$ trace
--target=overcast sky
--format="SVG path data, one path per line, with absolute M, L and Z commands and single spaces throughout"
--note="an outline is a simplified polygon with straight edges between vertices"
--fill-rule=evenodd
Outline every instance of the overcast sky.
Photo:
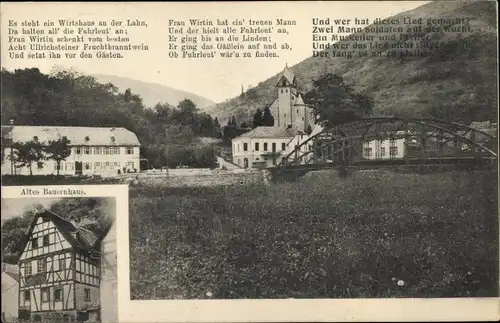
M 359 1 L 281 2 L 203 3 L 90 3 L 2 3 L 2 40 L 6 39 L 9 20 L 14 19 L 18 21 L 36 19 L 40 21 L 61 19 L 104 20 L 140 19 L 147 22 L 148 27 L 130 30 L 128 36 L 138 43 L 142 42 L 149 45 L 149 51 L 130 53 L 123 59 L 108 60 L 96 59 L 24 60 L 10 60 L 6 54 L 8 41 L 1 42 L 2 50 L 2 67 L 12 70 L 16 68 L 37 67 L 43 72 L 50 72 L 54 65 L 73 69 L 90 74 L 108 74 L 161 84 L 200 95 L 217 102 L 233 97 L 241 92 L 241 86 L 255 85 L 282 70 L 287 62 L 291 67 L 312 55 L 312 18 L 368 18 L 371 22 L 376 18 L 383 18 L 421 6 L 429 1 Z M 168 58 L 168 19 L 226 18 L 230 19 L 266 19 L 275 20 L 280 17 L 284 19 L 295 19 L 298 25 L 291 30 L 287 40 L 293 50 L 286 53 L 282 52 L 279 58 L 244 59 L 184 59 L 172 60 Z
M 60 200 L 61 198 L 7 198 L 1 200 L 1 218 L 2 222 L 8 219 L 13 217 L 22 216 L 25 210 L 29 210 L 35 206 L 40 204 L 46 208 L 48 208 L 54 203 Z

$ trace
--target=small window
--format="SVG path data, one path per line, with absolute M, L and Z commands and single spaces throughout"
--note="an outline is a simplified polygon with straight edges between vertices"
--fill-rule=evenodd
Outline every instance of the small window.
M 84 154 L 88 155 L 91 154 L 91 148 L 89 147 L 85 147 L 84 150 Z
M 268 149 L 268 144 L 266 141 L 263 146 L 264 151 L 267 151 Z
M 38 248 L 38 238 L 33 238 L 32 240 L 31 238 L 31 243 L 32 241 L 31 245 L 32 249 L 34 249 Z
M 83 165 L 85 165 L 85 170 L 90 170 L 91 168 L 91 164 L 88 162 L 87 162 Z
M 283 93 L 283 89 L 281 89 L 281 93 Z
M 30 261 L 26 263 L 24 269 L 25 276 L 28 276 L 32 274 L 32 265 L 31 261 Z
M 65 259 L 59 259 L 59 270 L 65 270 L 65 266 L 66 262 Z
M 299 109 L 297 109 L 297 115 L 299 113 Z
M 248 150 L 248 145 L 249 144 L 245 143 L 243 145 L 243 150 L 246 151 Z
M 282 151 L 285 151 L 286 149 L 286 143 L 282 143 Z
M 42 302 L 48 302 L 50 301 L 49 288 L 46 287 L 41 289 L 42 298 Z
M 381 147 L 380 151 L 381 157 L 384 157 L 385 155 L 385 148 L 383 147 Z
M 46 270 L 46 259 L 44 258 L 40 258 L 42 259 L 38 259 L 37 264 L 37 272 L 45 272 Z
M 255 143 L 255 151 L 259 151 L 259 143 Z
M 94 150 L 94 154 L 98 155 L 101 154 L 102 154 L 102 148 L 100 147 L 95 147 Z
M 130 147 L 126 148 L 126 154 L 129 154 L 130 155 L 134 153 L 134 149 L 133 147 Z
M 44 235 L 43 238 L 43 246 L 46 246 L 50 244 L 50 239 L 48 234 L 46 235 Z
M 78 155 L 82 154 L 81 153 L 81 149 L 82 148 L 79 147 L 75 148 L 75 153 Z
M 57 301 L 62 301 L 62 289 L 58 288 L 56 289 L 54 289 L 54 300 Z
M 85 288 L 84 293 L 84 300 L 87 301 L 91 301 L 90 289 L 89 288 Z
M 24 297 L 24 301 L 26 302 L 30 302 L 31 296 L 30 292 L 29 290 L 25 290 L 23 293 Z
M 276 152 L 276 143 L 272 143 L 272 152 Z

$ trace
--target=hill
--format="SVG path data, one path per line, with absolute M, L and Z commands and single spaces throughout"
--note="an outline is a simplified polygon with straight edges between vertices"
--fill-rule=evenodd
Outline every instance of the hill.
M 195 103 L 198 108 L 202 110 L 216 103 L 213 101 L 195 94 L 179 90 L 169 87 L 154 83 L 149 83 L 118 76 L 110 75 L 104 75 L 96 74 L 98 75 L 93 75 L 99 83 L 112 83 L 122 92 L 129 88 L 135 93 L 141 96 L 145 107 L 151 107 L 160 102 L 166 103 L 175 106 L 181 101 L 185 99 L 188 99 Z
M 497 47 L 496 4 L 491 1 L 436 1 L 391 17 L 400 19 L 404 17 L 423 18 L 424 24 L 428 18 L 456 18 L 471 17 L 469 24 L 473 31 L 465 33 L 459 32 L 438 32 L 420 33 L 402 32 L 406 36 L 423 36 L 435 43 L 441 42 L 444 46 L 433 51 L 431 56 L 398 58 L 388 57 L 372 57 L 332 58 L 311 57 L 290 68 L 297 75 L 300 90 L 305 91 L 311 88 L 313 80 L 326 73 L 334 73 L 343 76 L 348 84 L 372 97 L 375 102 L 374 115 L 407 115 L 412 116 L 425 115 L 469 122 L 474 120 L 497 119 Z M 230 116 L 235 115 L 238 122 L 250 119 L 257 107 L 263 108 L 272 103 L 276 96 L 275 83 L 279 75 L 274 75 L 248 91 L 242 96 L 209 107 L 209 112 L 223 123 Z M 386 33 L 382 35 L 401 37 L 399 33 Z M 347 39 L 337 43 L 351 44 Z M 385 41 L 389 48 L 395 42 Z M 471 46 L 466 50 L 460 50 L 465 45 Z M 448 22 L 448 26 L 459 26 L 452 23 Z M 416 40 L 414 44 L 427 42 Z M 436 25 L 443 26 L 442 20 Z M 355 35 L 367 34 L 363 31 Z

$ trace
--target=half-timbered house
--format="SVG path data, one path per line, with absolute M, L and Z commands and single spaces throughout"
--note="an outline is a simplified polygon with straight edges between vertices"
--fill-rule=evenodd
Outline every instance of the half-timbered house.
M 32 222 L 27 235 L 19 262 L 19 274 L 20 278 L 19 291 L 19 318 L 37 321 L 48 320 L 69 321 L 76 320 L 83 321 L 87 320 L 94 321 L 99 320 L 100 292 L 100 249 L 98 237 L 90 231 L 79 227 L 75 224 L 45 209 L 36 215 Z

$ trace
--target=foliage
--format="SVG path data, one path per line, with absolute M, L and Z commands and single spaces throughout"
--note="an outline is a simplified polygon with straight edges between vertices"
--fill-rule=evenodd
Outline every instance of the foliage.
M 141 143 L 141 157 L 150 159 L 150 165 L 156 167 L 164 166 L 154 162 L 161 160 L 161 151 L 155 148 L 157 144 L 171 144 L 188 146 L 195 150 L 196 137 L 221 137 L 221 130 L 212 117 L 206 113 L 199 111 L 191 100 L 184 99 L 175 107 L 165 103 L 159 103 L 152 109 L 146 109 L 140 97 L 129 89 L 122 93 L 112 84 L 101 84 L 93 77 L 77 73 L 71 70 L 55 70 L 49 75 L 44 74 L 34 67 L 30 69 L 18 69 L 12 72 L 2 69 L 2 79 L 1 116 L 5 123 L 12 117 L 17 125 L 123 127 L 135 133 Z
M 65 135 L 57 140 L 49 141 L 48 146 L 44 148 L 47 154 L 47 158 L 55 161 L 56 163 L 57 175 L 59 175 L 60 169 L 60 163 L 70 156 L 71 152 L 70 143 L 70 139 L 69 141 Z
M 304 95 L 304 100 L 312 107 L 314 118 L 319 121 L 327 121 L 332 125 L 340 124 L 357 120 L 358 119 L 369 116 L 373 109 L 373 100 L 367 96 L 357 92 L 350 86 L 346 84 L 341 76 L 330 74 L 326 74 L 313 82 L 314 88 Z
M 262 113 L 260 109 L 258 108 L 255 113 L 253 119 L 253 128 L 256 128 L 263 125 L 262 120 Z
M 498 260 L 497 176 L 487 172 L 455 172 L 427 175 L 380 172 L 356 172 L 341 181 L 334 172 L 313 173 L 299 182 L 279 184 L 269 187 L 259 185 L 173 188 L 157 186 L 151 187 L 134 187 L 130 194 L 130 241 L 131 287 L 132 299 L 178 299 L 205 298 L 209 290 L 215 298 L 328 298 L 497 296 L 498 290 Z M 404 280 L 404 286 L 397 286 L 397 280 Z
M 38 168 L 43 168 L 43 160 L 45 159 L 44 152 L 44 148 L 42 143 L 38 142 L 38 140 L 32 140 L 25 142 L 13 142 L 12 147 L 13 155 L 9 157 L 14 163 L 15 167 L 27 167 L 32 175 L 32 168 L 34 163 Z
M 68 220 L 73 220 L 81 226 L 95 233 L 97 237 L 103 237 L 108 231 L 114 222 L 115 212 L 114 199 L 102 198 L 64 198 L 51 205 L 48 209 L 60 216 Z M 1 238 L 3 261 L 10 263 L 16 263 L 22 251 L 22 242 L 33 219 L 37 212 L 43 206 L 39 205 L 34 205 L 18 216 L 7 219 L 2 222 Z
M 271 113 L 269 106 L 266 106 L 266 107 L 262 116 L 262 125 L 265 126 L 274 126 L 274 118 Z

